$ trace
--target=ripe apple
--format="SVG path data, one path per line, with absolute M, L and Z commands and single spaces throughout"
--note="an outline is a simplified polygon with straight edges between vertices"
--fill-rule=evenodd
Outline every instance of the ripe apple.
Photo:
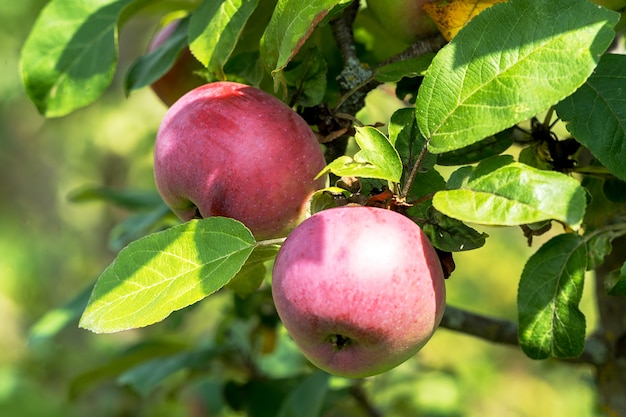
M 187 47 L 182 50 L 171 68 L 158 80 L 151 84 L 151 88 L 166 106 L 170 106 L 184 94 L 201 85 L 208 82 L 197 73 L 204 69 L 203 65 L 193 56 L 189 48 Z M 159 30 L 150 43 L 147 50 L 150 52 L 161 46 L 171 35 L 179 23 L 179 20 L 175 20 Z
M 436 252 L 421 229 L 408 218 L 398 213 L 383 208 L 343 206 L 322 211 L 308 218 L 292 231 L 279 251 L 273 268 L 272 291 L 277 311 L 286 329 L 305 356 L 316 366 L 332 374 L 348 377 L 366 377 L 387 371 L 408 359 L 424 346 L 439 325 L 445 308 L 445 288 L 443 271 Z
M 154 160 L 154 172 L 157 189 L 166 203 L 183 221 L 199 217 L 220 216 L 231 217 L 244 223 L 259 240 L 283 236 L 302 220 L 307 200 L 314 191 L 324 186 L 325 178 L 313 179 L 326 166 L 323 154 L 312 130 L 298 114 L 277 98 L 259 89 L 234 82 L 214 82 L 199 87 L 182 96 L 166 113 L 157 132 Z
M 406 43 L 411 44 L 421 39 L 436 35 L 439 32 L 434 22 L 425 12 L 422 7 L 424 3 L 428 3 L 435 0 L 367 0 L 367 6 L 385 30 L 392 36 Z

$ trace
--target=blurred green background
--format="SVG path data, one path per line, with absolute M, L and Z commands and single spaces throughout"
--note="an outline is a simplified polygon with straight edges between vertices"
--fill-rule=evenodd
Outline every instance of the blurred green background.
M 49 310 L 65 303 L 93 281 L 116 255 L 109 245 L 110 231 L 131 213 L 102 203 L 71 203 L 67 196 L 84 186 L 128 187 L 141 190 L 154 190 L 151 154 L 155 131 L 166 108 L 146 88 L 125 98 L 121 81 L 132 60 L 142 52 L 158 17 L 146 17 L 132 22 L 120 35 L 120 67 L 114 83 L 102 100 L 65 118 L 44 120 L 26 97 L 19 75 L 19 53 L 27 33 L 45 0 L 24 0 L 20 2 L 0 1 L 0 416 L 196 416 L 190 399 L 161 389 L 145 398 L 116 383 L 115 375 L 101 376 L 105 383 L 70 398 L 68 391 L 77 378 L 114 358 L 116 354 L 147 335 L 177 338 L 189 343 L 209 335 L 220 312 L 229 301 L 213 297 L 193 312 L 205 319 L 171 332 L 166 322 L 150 328 L 110 335 L 95 335 L 71 325 L 51 340 L 29 340 L 30 327 Z M 498 346 L 442 328 L 416 357 L 388 373 L 368 380 L 365 387 L 384 416 L 597 416 L 592 371 L 585 367 L 548 361 L 531 361 L 514 347 Z M 491 237 L 484 249 L 455 255 L 457 270 L 448 281 L 448 301 L 452 305 L 501 318 L 515 319 L 516 284 L 524 263 L 542 240 L 529 249 L 519 229 L 484 229 Z M 383 88 L 369 96 L 368 111 L 360 115 L 365 122 L 385 121 L 400 104 Z M 591 330 L 595 321 L 591 285 L 587 287 L 583 306 Z

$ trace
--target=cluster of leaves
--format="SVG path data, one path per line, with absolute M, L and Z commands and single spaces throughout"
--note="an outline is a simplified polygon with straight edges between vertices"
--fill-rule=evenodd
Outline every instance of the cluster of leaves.
M 365 70 L 354 85 L 366 86 L 369 81 L 398 82 L 398 92 L 410 85 L 415 105 L 397 111 L 388 123 L 388 135 L 371 126 L 356 126 L 354 139 L 359 151 L 331 161 L 324 172 L 343 180 L 313 196 L 312 211 L 361 199 L 401 210 L 421 225 L 440 252 L 451 252 L 481 248 L 487 237 L 465 223 L 493 226 L 522 226 L 528 239 L 558 223 L 566 231 L 551 238 L 529 259 L 520 279 L 518 301 L 520 346 L 532 358 L 580 356 L 585 344 L 585 318 L 579 309 L 585 272 L 596 268 L 611 249 L 611 240 L 626 233 L 623 211 L 626 186 L 626 107 L 624 103 L 626 56 L 608 53 L 620 15 L 583 0 L 511 0 L 495 5 L 476 16 L 440 52 Z M 207 80 L 237 79 L 282 94 L 291 104 L 308 107 L 341 103 L 341 86 L 337 83 L 342 61 L 329 26 L 352 2 L 345 0 L 241 0 L 225 2 L 208 0 L 188 3 L 187 16 L 176 37 L 156 52 L 139 58 L 126 79 L 128 91 L 150 84 L 166 71 L 181 49 L 188 46 L 206 69 Z M 246 299 L 256 296 L 266 275 L 265 264 L 274 258 L 280 242 L 257 242 L 244 225 L 232 219 L 216 218 L 189 221 L 132 241 L 164 218 L 162 206 L 154 204 L 143 227 L 132 230 L 130 242 L 98 279 L 79 324 L 95 332 L 113 332 L 150 325 L 227 287 Z M 44 9 L 24 47 L 22 61 L 23 77 L 29 96 L 46 117 L 63 116 L 97 99 L 110 82 L 117 64 L 117 28 L 149 3 L 144 0 L 54 0 Z M 626 295 L 626 264 L 614 277 L 610 293 Z M 311 392 L 323 377 L 315 373 L 301 383 L 310 399 L 324 394 Z M 566 122 L 571 138 L 560 138 L 551 132 L 554 113 L 559 121 Z M 526 134 L 518 127 L 544 113 L 544 121 L 534 123 Z M 436 166 L 457 166 L 446 180 Z M 190 366 L 187 358 L 172 361 L 172 370 Z M 358 190 L 344 184 L 349 177 L 360 178 Z M 504 151 L 522 147 L 518 160 Z

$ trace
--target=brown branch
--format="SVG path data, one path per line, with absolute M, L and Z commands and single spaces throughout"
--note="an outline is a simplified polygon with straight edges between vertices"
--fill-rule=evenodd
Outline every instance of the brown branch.
M 491 342 L 514 346 L 519 346 L 518 335 L 518 327 L 516 323 L 509 321 L 485 316 L 470 312 L 457 308 L 451 306 L 447 306 L 440 326 L 444 328 L 480 338 Z M 584 363 L 597 365 L 603 363 L 606 359 L 606 347 L 602 340 L 592 335 L 586 342 L 584 350 L 580 357 L 572 359 L 564 359 L 563 361 L 570 363 Z
M 426 54 L 438 51 L 449 42 L 441 35 L 437 35 L 435 36 L 419 40 L 414 43 L 406 49 L 398 54 L 391 57 L 377 64 L 374 68 L 378 68 L 387 65 L 391 63 L 405 60 L 413 58 L 417 58 Z
M 352 27 L 353 24 L 359 9 L 359 1 L 355 0 L 350 5 L 346 7 L 338 18 L 334 19 L 330 22 L 331 28 L 339 49 L 344 65 L 348 65 L 352 61 L 358 61 Z

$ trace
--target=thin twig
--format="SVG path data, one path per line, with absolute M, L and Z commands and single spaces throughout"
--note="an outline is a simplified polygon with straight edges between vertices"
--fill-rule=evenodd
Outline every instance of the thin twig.
M 369 417 L 383 417 L 383 415 L 371 402 L 364 391 L 360 383 L 357 383 L 351 387 L 350 392 L 351 395 L 356 401 L 365 411 Z
M 409 176 L 402 190 L 400 197 L 403 199 L 407 196 L 413 182 L 426 155 L 428 151 L 427 147 L 430 139 L 426 139 L 426 141 L 414 165 L 413 166 Z
M 403 51 L 375 65 L 374 68 L 378 68 L 387 65 L 391 63 L 405 60 L 413 58 L 417 58 L 426 54 L 439 51 L 444 46 L 448 43 L 440 34 L 435 36 L 417 41 Z

